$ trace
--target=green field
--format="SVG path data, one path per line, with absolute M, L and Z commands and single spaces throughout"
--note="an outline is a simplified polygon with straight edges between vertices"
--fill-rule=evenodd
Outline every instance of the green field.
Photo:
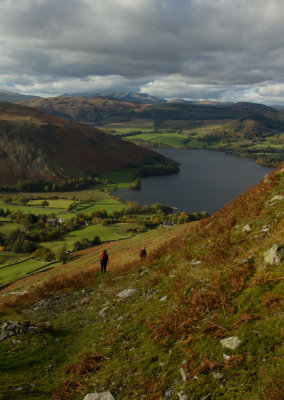
M 130 188 L 133 181 L 137 173 L 137 170 L 129 168 L 129 169 L 104 173 L 99 174 L 100 178 L 102 179 L 106 179 L 109 181 L 103 186 L 112 189 L 116 187 L 119 188 Z
M 120 211 L 124 209 L 128 208 L 128 206 L 118 201 L 111 198 L 107 198 L 92 202 L 80 203 L 79 205 L 72 209 L 73 214 L 74 213 L 79 213 L 90 214 L 90 213 L 104 209 L 105 210 L 110 214 L 114 211 Z
M 2 217 L 0 217 L 0 229 L 1 237 L 7 238 L 10 234 L 18 229 L 22 229 L 24 228 L 20 225 L 16 223 L 13 223 L 10 219 Z
M 59 262 L 46 262 L 38 261 L 34 259 L 24 259 L 23 261 L 10 265 L 0 267 L 0 286 L 2 286 L 15 281 L 38 271 L 42 271 L 48 268 L 56 266 L 62 264 Z
M 61 199 L 47 199 L 48 203 L 49 203 L 48 208 L 50 209 L 54 208 L 55 209 L 66 209 L 70 206 L 69 205 L 73 203 L 73 201 L 68 199 L 63 199 L 59 198 Z M 41 199 L 39 200 L 30 200 L 28 204 L 30 206 L 35 206 L 42 207 L 41 204 L 44 201 Z M 46 208 L 45 206 L 44 210 Z
M 41 204 L 45 197 L 35 200 L 30 200 L 27 205 L 20 204 L 17 197 L 27 196 L 26 194 L 16 195 L 10 195 L 13 198 L 12 203 L 7 204 L 2 200 L 0 200 L 0 208 L 6 211 L 8 209 L 12 212 L 20 211 L 26 214 L 31 213 L 37 215 L 45 214 L 46 215 L 54 214 L 58 217 L 63 217 L 65 222 L 69 219 L 74 217 L 78 214 L 82 214 L 89 215 L 94 212 L 102 210 L 106 210 L 108 215 L 112 215 L 113 211 L 120 211 L 129 207 L 119 201 L 106 196 L 104 192 L 96 191 L 93 197 L 94 191 L 86 192 L 81 197 L 81 201 L 86 198 L 86 202 L 79 202 L 71 211 L 66 210 L 74 201 L 73 193 L 70 198 L 65 198 L 71 194 L 65 193 L 63 198 L 55 199 L 46 199 L 50 205 L 43 207 Z M 61 247 L 66 246 L 68 250 L 72 250 L 74 242 L 86 238 L 92 241 L 95 236 L 99 236 L 102 242 L 117 240 L 133 236 L 133 232 L 127 232 L 130 228 L 134 229 L 140 227 L 136 224 L 116 224 L 112 225 L 90 225 L 69 233 L 63 238 L 54 241 L 37 243 L 40 246 L 48 247 L 51 251 L 55 251 Z M 0 286 L 9 282 L 24 276 L 47 264 L 34 260 L 18 262 L 27 258 L 29 254 L 19 254 L 12 251 L 0 251 L 0 268 L 6 265 L 11 265 L 4 269 L 0 270 Z M 22 225 L 12 222 L 9 216 L 5 217 L 0 217 L 0 238 L 6 240 L 15 231 L 19 229 L 25 229 Z M 93 200 L 87 201 L 88 198 Z
M 27 258 L 27 254 L 21 253 L 16 253 L 18 254 L 8 251 L 0 251 L 0 267 L 2 267 L 2 266 L 15 263 L 19 261 Z
M 151 119 L 140 119 L 136 118 L 129 121 L 123 122 L 112 123 L 99 126 L 99 129 L 106 131 L 115 135 L 118 135 L 125 134 L 137 131 L 148 132 L 154 131 L 153 130 L 153 120 Z
M 5 210 L 9 209 L 11 212 L 20 211 L 26 214 L 31 213 L 37 215 L 43 214 L 48 215 L 53 213 L 57 216 L 64 217 L 65 220 L 73 217 L 79 213 L 89 214 L 95 211 L 103 209 L 107 211 L 110 215 L 114 211 L 119 211 L 128 206 L 116 200 L 109 198 L 102 198 L 95 201 L 90 201 L 83 203 L 79 204 L 70 211 L 66 211 L 66 209 L 73 201 L 64 199 L 52 200 L 47 200 L 49 205 L 45 207 L 41 206 L 42 200 L 32 200 L 25 206 L 14 203 L 10 204 L 6 203 L 0 199 L 0 208 L 3 208 Z M 8 232 L 10 227 L 12 231 L 14 229 L 5 223 L 5 227 L 0 227 L 0 232 L 2 232 L 2 228 Z M 10 220 L 7 218 L 6 222 Z M 1 220 L 5 220 L 3 217 Z
M 204 143 L 196 140 L 197 137 L 202 137 L 202 135 L 212 131 L 228 122 L 228 120 L 212 121 L 197 121 L 193 126 L 192 121 L 166 121 L 166 126 L 159 129 L 159 132 L 155 132 L 153 126 L 154 122 L 150 119 L 134 119 L 126 122 L 107 124 L 99 127 L 101 129 L 112 134 L 120 136 L 125 140 L 127 140 L 135 142 L 149 146 L 152 144 L 153 146 L 174 147 L 204 148 Z M 209 148 L 213 148 L 217 146 L 213 146 L 208 143 L 207 144 Z
M 42 215 L 40 214 L 47 215 L 53 213 L 57 216 L 62 216 L 62 213 L 66 211 L 66 209 L 62 207 L 54 207 L 46 206 L 48 207 L 43 207 L 39 205 L 28 205 L 30 204 L 24 205 L 20 205 L 15 203 L 9 204 L 5 203 L 4 201 L 0 199 L 0 206 L 3 210 L 7 210 L 8 209 L 12 212 L 20 211 L 25 214 L 31 213 L 35 215 Z M 71 218 L 73 214 L 69 213 L 65 213 L 65 218 Z
M 124 122 L 103 125 L 99 128 L 111 134 L 120 136 L 122 139 L 134 142 L 140 145 L 148 147 L 168 147 L 187 148 L 204 149 L 224 151 L 242 156 L 256 158 L 260 164 L 273 166 L 278 165 L 279 161 L 284 158 L 283 149 L 283 139 L 280 138 L 281 133 L 275 136 L 271 130 L 271 136 L 259 136 L 250 140 L 232 135 L 229 140 L 209 140 L 207 136 L 212 137 L 218 132 L 222 132 L 225 124 L 229 130 L 233 128 L 235 120 L 231 119 L 209 120 L 167 120 L 161 121 L 159 128 L 154 128 L 154 120 L 132 119 L 132 120 Z
M 117 224 L 108 225 L 104 226 L 99 224 L 87 226 L 81 229 L 72 232 L 66 235 L 64 239 L 48 242 L 42 242 L 41 245 L 48 248 L 52 250 L 56 250 L 61 247 L 66 246 L 67 250 L 71 250 L 75 242 L 84 238 L 91 240 L 93 240 L 95 236 L 99 236 L 102 242 L 106 242 L 118 240 L 128 238 L 133 236 L 133 233 L 127 231 L 130 229 L 140 227 L 136 224 L 124 224 L 121 223 Z

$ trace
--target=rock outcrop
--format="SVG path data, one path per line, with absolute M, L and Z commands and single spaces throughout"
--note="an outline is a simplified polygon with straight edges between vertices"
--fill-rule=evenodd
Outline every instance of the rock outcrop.
M 117 298 L 118 297 L 121 299 L 123 299 L 131 296 L 138 292 L 138 290 L 137 289 L 133 289 L 129 288 L 131 289 L 126 289 L 117 294 Z
M 268 251 L 264 253 L 264 263 L 268 265 L 280 265 L 283 261 L 284 263 L 284 246 L 273 244 L 273 246 Z
M 109 392 L 103 392 L 99 393 L 95 393 L 87 394 L 84 399 L 85 400 L 115 400 L 111 393 Z
M 5 321 L 2 325 L 0 329 L 0 343 L 8 338 L 16 335 L 20 336 L 29 333 L 34 333 L 37 328 L 36 326 L 32 326 L 29 321 L 27 321 L 23 323 L 17 322 Z

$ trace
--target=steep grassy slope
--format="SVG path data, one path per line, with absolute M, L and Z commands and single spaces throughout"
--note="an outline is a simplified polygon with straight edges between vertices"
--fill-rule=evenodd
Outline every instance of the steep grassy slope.
M 112 260 L 107 275 L 102 277 L 98 274 L 97 261 L 100 249 L 96 248 L 81 252 L 81 257 L 66 265 L 22 281 L 2 292 L 2 320 L 24 320 L 28 318 L 39 327 L 35 333 L 4 340 L 0 345 L 0 355 L 2 363 L 1 391 L 3 399 L 83 399 L 86 393 L 110 390 L 116 400 L 203 399 L 282 400 L 284 395 L 281 368 L 283 321 L 283 260 L 277 264 L 265 260 L 266 252 L 274 245 L 283 246 L 284 228 L 284 165 L 265 179 L 208 219 L 167 231 L 158 231 L 127 241 L 107 245 Z M 144 264 L 137 260 L 137 251 L 142 244 L 147 244 L 149 255 Z M 117 296 L 121 291 L 129 288 L 138 290 L 128 297 L 122 300 Z M 233 337 L 230 342 L 236 345 L 234 349 L 225 348 L 226 342 L 219 341 Z M 24 290 L 28 292 L 19 297 L 15 292 Z
M 3 102 L 0 105 L 0 185 L 15 185 L 19 179 L 37 178 L 58 180 L 68 177 L 79 177 L 88 174 L 94 175 L 99 172 L 104 172 L 116 170 L 128 167 L 136 167 L 144 164 L 156 162 L 164 163 L 166 159 L 156 153 L 126 142 L 93 128 L 77 123 L 46 115 L 32 108 Z

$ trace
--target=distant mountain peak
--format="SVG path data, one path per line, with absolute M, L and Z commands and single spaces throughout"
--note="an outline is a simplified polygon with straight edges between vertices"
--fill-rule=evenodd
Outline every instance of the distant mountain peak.
M 0 101 L 8 101 L 14 103 L 22 102 L 28 100 L 30 100 L 38 98 L 37 96 L 29 95 L 23 95 L 15 92 L 2 89 L 0 89 Z
M 99 92 L 77 93 L 73 93 L 60 95 L 63 97 L 68 97 L 72 96 L 89 98 L 96 97 L 109 97 L 120 100 L 142 104 L 155 104 L 164 103 L 168 101 L 163 98 L 152 96 L 146 93 L 140 93 L 129 91 L 116 91 L 112 92 L 108 91 Z

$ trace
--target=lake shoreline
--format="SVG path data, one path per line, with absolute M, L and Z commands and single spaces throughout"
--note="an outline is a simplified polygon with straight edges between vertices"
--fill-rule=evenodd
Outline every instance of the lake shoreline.
M 176 174 L 141 178 L 141 190 L 119 189 L 113 194 L 127 200 L 136 201 L 144 205 L 149 205 L 155 203 L 169 204 L 180 211 L 195 212 L 200 212 L 205 211 L 211 214 L 217 211 L 228 202 L 232 200 L 249 187 L 256 184 L 265 174 L 270 172 L 273 168 L 265 167 L 258 164 L 253 159 L 234 154 L 228 154 L 224 152 L 199 149 L 179 149 L 170 147 L 166 147 L 158 150 L 155 148 L 159 153 L 174 160 L 180 164 L 180 172 Z

